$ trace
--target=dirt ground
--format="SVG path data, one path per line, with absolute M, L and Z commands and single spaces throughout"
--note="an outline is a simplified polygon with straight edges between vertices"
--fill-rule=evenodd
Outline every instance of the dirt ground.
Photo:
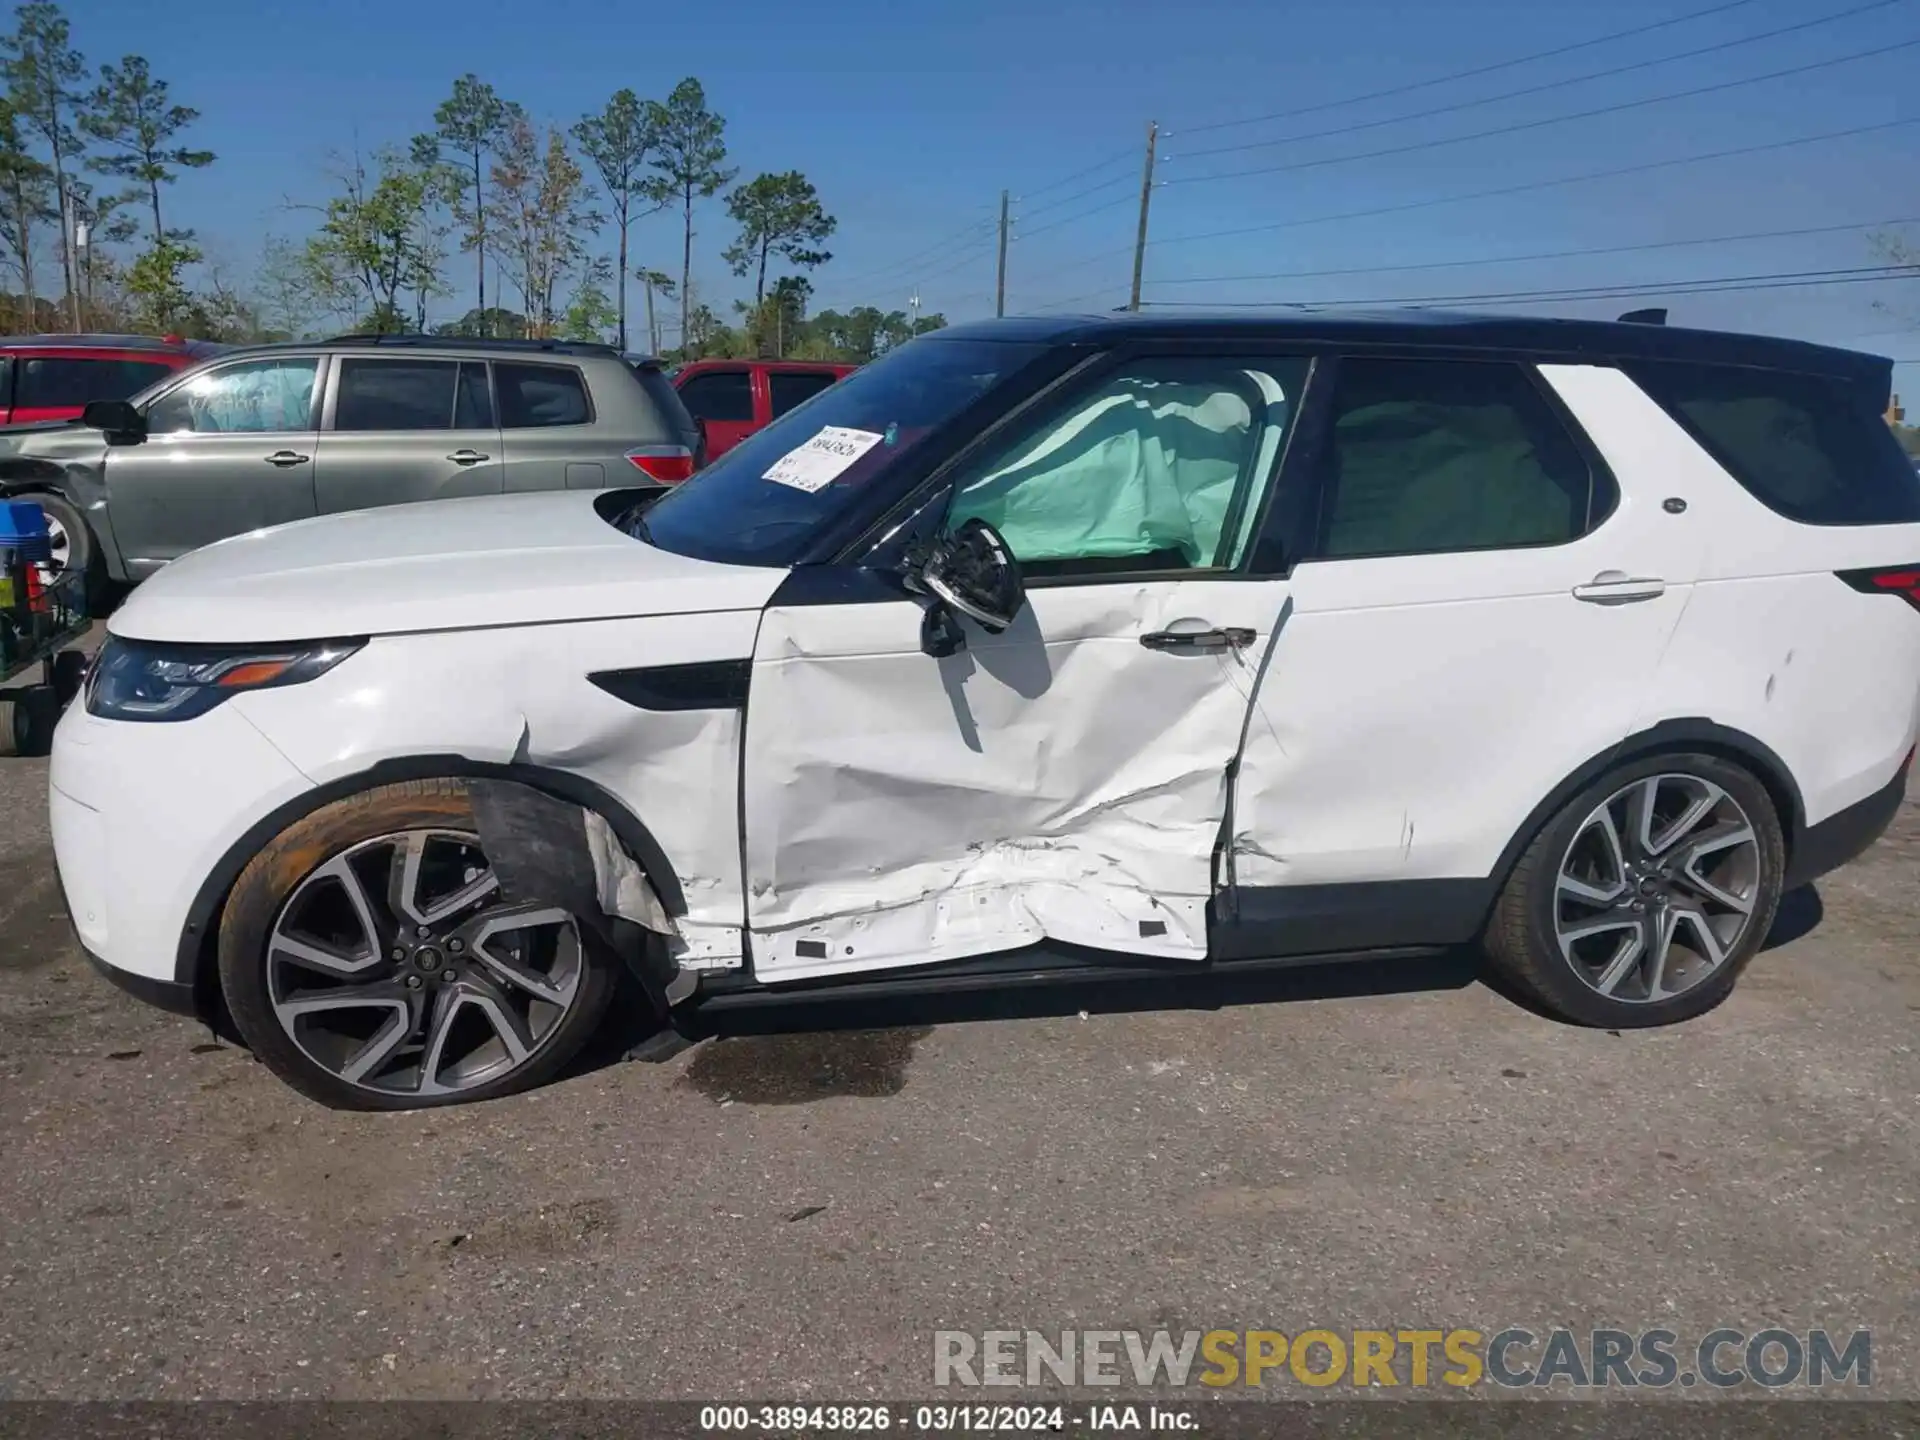
M 69 943 L 51 869 L 41 761 L 0 761 L 0 1397 L 578 1397 L 849 1399 L 929 1394 L 934 1329 L 1524 1327 L 1871 1329 L 1875 1395 L 1920 1399 L 1920 1066 L 1917 1057 L 1920 813 L 1910 808 L 1868 857 L 1789 900 L 1770 947 L 1719 1012 L 1675 1030 L 1622 1034 L 1566 1028 L 1517 1008 L 1455 962 L 1301 972 L 1198 995 L 1109 987 L 999 1003 L 811 1015 L 794 1022 L 853 1028 L 729 1035 L 659 1065 L 609 1062 L 510 1101 L 418 1116 L 337 1115 L 305 1102 L 195 1024 L 145 1009 L 94 977 Z

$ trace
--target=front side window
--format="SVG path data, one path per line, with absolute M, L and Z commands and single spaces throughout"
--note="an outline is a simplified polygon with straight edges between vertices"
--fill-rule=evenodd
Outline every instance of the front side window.
M 202 371 L 153 402 L 146 415 L 149 433 L 263 433 L 311 430 L 312 406 L 319 365 L 318 357 L 302 356 L 249 361 Z
M 1304 381 L 1306 361 L 1221 359 L 1147 359 L 1127 365 L 1083 399 L 969 467 L 956 485 L 947 525 L 978 517 L 996 527 L 1029 576 L 1064 576 L 1234 567 L 1245 551 Z
M 1048 352 L 1045 345 L 926 337 L 902 346 L 754 434 L 646 510 L 633 527 L 635 535 L 663 548 L 728 564 L 791 565 L 823 527 L 832 524 L 921 443 Z
M 540 428 L 591 423 L 593 416 L 584 381 L 578 369 L 566 366 L 497 362 L 494 367 L 501 425 L 505 428 Z
M 335 405 L 334 429 L 339 432 L 448 430 L 453 427 L 461 366 L 455 361 L 391 360 L 350 357 L 340 361 L 341 371 Z
M 1588 460 L 1525 369 L 1515 363 L 1347 359 L 1339 365 L 1321 486 L 1315 557 L 1331 559 L 1493 549 L 1563 543 L 1583 535 L 1603 510 Z
M 162 362 L 111 358 L 29 357 L 21 366 L 15 404 L 22 408 L 78 408 L 94 400 L 124 399 L 174 372 L 172 367 Z

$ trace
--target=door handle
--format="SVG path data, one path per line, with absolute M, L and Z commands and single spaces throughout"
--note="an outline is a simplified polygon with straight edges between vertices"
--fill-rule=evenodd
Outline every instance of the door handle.
M 1251 645 L 1256 637 L 1255 630 L 1239 627 L 1228 627 L 1199 631 L 1160 631 L 1143 634 L 1139 642 L 1150 650 L 1178 653 L 1217 652 L 1232 649 L 1243 649 Z
M 267 462 L 278 467 L 288 467 L 306 463 L 312 458 L 308 455 L 288 450 L 280 450 L 265 457 Z
M 1623 571 L 1609 570 L 1600 573 L 1589 583 L 1574 586 L 1571 592 L 1574 598 L 1585 602 L 1604 605 L 1623 605 L 1657 598 L 1665 593 L 1666 585 L 1663 579 L 1652 577 L 1630 577 Z
M 449 454 L 446 458 L 456 464 L 466 466 L 483 462 L 490 459 L 489 455 L 470 449 L 462 449 Z

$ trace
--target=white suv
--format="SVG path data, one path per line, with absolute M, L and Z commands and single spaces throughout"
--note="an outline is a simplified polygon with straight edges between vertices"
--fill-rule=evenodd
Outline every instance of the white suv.
M 320 518 L 219 542 L 170 565 L 131 599 L 56 741 L 50 797 L 58 863 L 82 946 L 115 981 L 165 1005 L 227 1013 L 259 1056 L 304 1093 L 334 1105 L 400 1109 L 503 1094 L 551 1076 L 580 1048 L 628 969 L 662 1021 L 793 992 L 1000 984 L 1079 973 L 1193 973 L 1484 943 L 1493 963 L 1555 1013 L 1586 1025 L 1666 1024 L 1715 1006 L 1762 943 L 1782 893 L 1871 844 L 1902 799 L 1920 696 L 1920 481 L 1882 422 L 1890 362 L 1794 342 L 1621 324 L 1412 315 L 1046 319 L 959 327 L 916 341 L 803 405 L 649 508 L 617 492 L 496 496 Z

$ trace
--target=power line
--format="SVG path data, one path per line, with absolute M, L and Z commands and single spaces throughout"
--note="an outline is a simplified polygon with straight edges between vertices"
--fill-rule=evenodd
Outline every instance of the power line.
M 1326 157 L 1195 177 L 1186 175 L 1166 182 L 1172 185 L 1206 183 L 1331 166 L 1402 155 L 1549 127 L 1555 125 L 1604 116 L 1667 102 L 1711 94 L 1852 63 L 1920 45 L 1920 36 L 1843 56 L 1740 79 L 1605 106 L 1569 114 L 1507 125 L 1464 135 L 1414 142 L 1384 149 L 1337 157 Z
M 1017 238 L 1024 240 L 1030 240 L 1036 236 L 1088 217 L 1123 205 L 1135 203 L 1136 197 L 1131 194 L 1124 194 L 1112 200 L 1051 222 L 1045 225 L 1021 233 Z
M 1903 0 L 1874 0 L 1848 10 L 1715 44 L 1471 100 L 1461 101 L 1400 115 L 1270 139 L 1181 152 L 1172 157 L 1182 161 L 1336 137 L 1482 107 L 1511 100 L 1559 90 L 1571 85 L 1606 79 L 1750 45 L 1897 5 Z
M 1207 302 L 1148 302 L 1158 308 L 1289 308 L 1307 310 L 1386 306 L 1418 306 L 1464 304 L 1496 304 L 1633 298 L 1645 296 L 1699 294 L 1796 287 L 1804 285 L 1858 283 L 1920 278 L 1920 266 L 1884 266 L 1704 277 L 1681 280 L 1508 291 L 1464 293 L 1410 297 L 1374 297 L 1298 303 L 1276 307 L 1273 302 L 1241 302 L 1210 306 Z
M 1920 123 L 1920 116 L 1860 126 L 1808 136 L 1638 164 L 1412 202 L 1203 233 L 1149 240 L 1149 246 L 1179 244 L 1356 219 L 1373 218 L 1450 204 L 1503 197 L 1545 189 L 1775 151 L 1893 129 Z
M 1035 216 L 1062 207 L 1082 198 L 1130 181 L 1130 176 L 1122 174 L 1090 187 L 1083 188 L 1037 209 L 1026 213 L 1022 218 L 1031 219 Z
M 1866 230 L 1882 226 L 1920 224 L 1920 217 L 1904 217 L 1843 225 L 1834 225 L 1546 252 L 1383 266 L 1372 266 L 1248 274 L 1188 277 L 1155 280 L 1155 287 L 1162 286 L 1327 278 L 1425 271 L 1622 254 L 1717 244 L 1801 237 Z
M 1538 52 L 1421 81 L 1268 114 L 1189 127 L 1176 133 L 1183 135 L 1204 133 L 1285 119 L 1407 94 L 1517 67 L 1681 25 L 1746 6 L 1754 0 L 1728 0 L 1702 10 Z
M 1024 200 L 1029 200 L 1108 168 L 1119 161 L 1133 159 L 1134 153 L 1131 149 L 1110 155 L 1104 160 L 1033 190 L 1028 191 L 1018 198 Z
M 913 267 L 951 250 L 956 244 L 964 246 L 966 242 L 993 234 L 998 222 L 989 218 L 971 224 L 929 247 L 906 258 L 851 277 L 834 277 L 831 288 L 832 293 L 842 293 L 855 287 L 865 287 L 876 281 L 884 280 L 894 282 L 905 279 Z

